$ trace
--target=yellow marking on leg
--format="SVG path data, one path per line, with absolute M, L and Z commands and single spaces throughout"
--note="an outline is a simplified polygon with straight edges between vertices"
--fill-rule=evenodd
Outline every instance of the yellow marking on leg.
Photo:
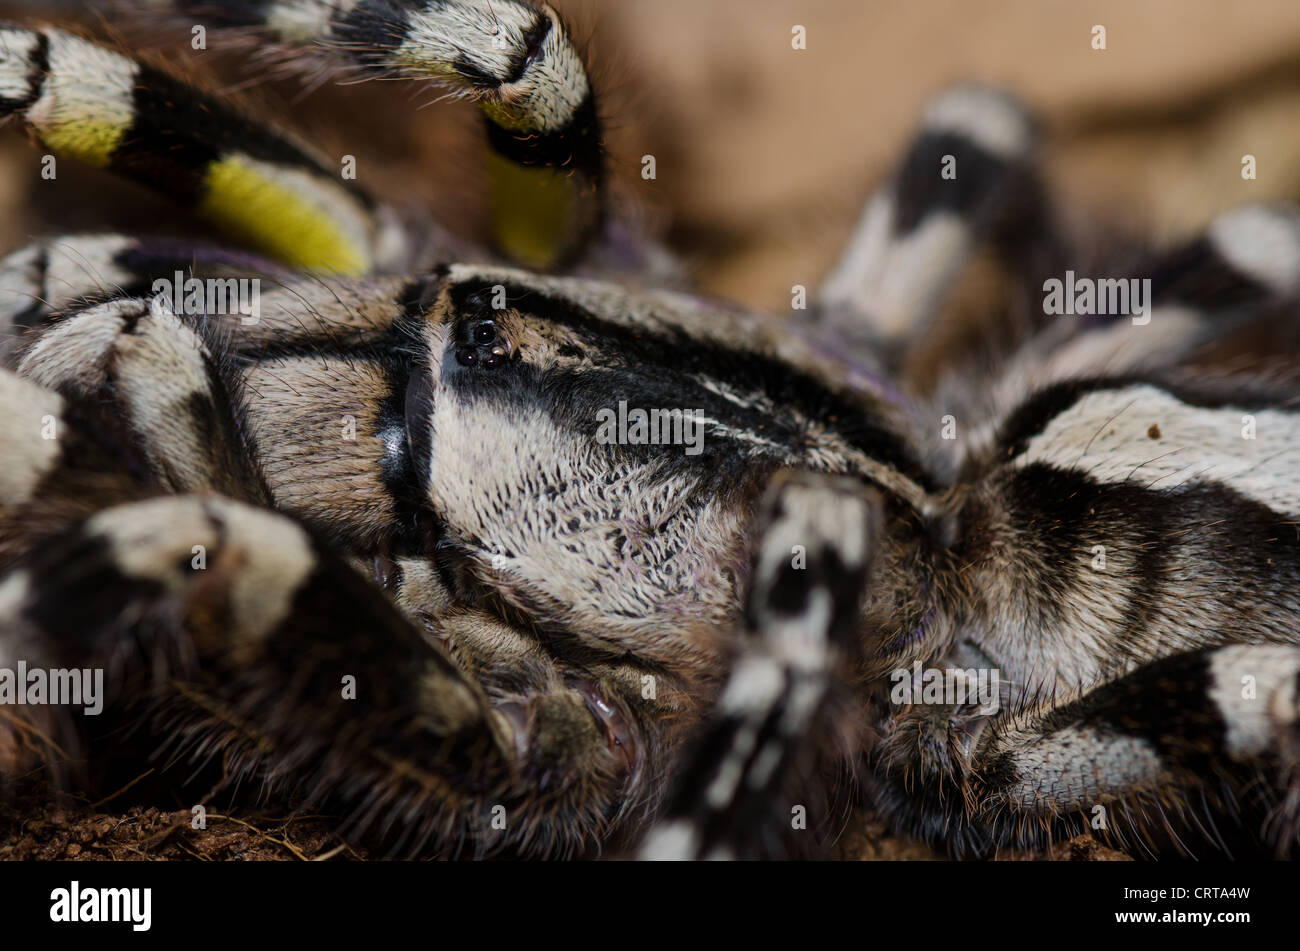
M 42 143 L 57 155 L 67 156 L 100 168 L 107 167 L 114 153 L 128 130 L 129 126 L 90 118 L 82 119 L 59 119 L 42 126 L 33 124 Z
M 481 111 L 488 120 L 508 131 L 524 134 L 540 131 L 536 117 L 514 103 L 495 99 L 485 99 L 480 104 Z
M 596 204 L 581 194 L 586 179 L 562 169 L 546 166 L 521 166 L 490 151 L 487 157 L 493 204 L 493 238 L 499 248 L 517 262 L 527 267 L 540 269 L 554 266 L 590 222 Z
M 48 68 L 39 97 L 26 111 L 24 119 L 50 150 L 102 168 L 108 165 L 113 154 L 127 134 L 135 118 L 133 91 L 139 72 L 138 66 L 131 60 L 96 44 L 58 30 L 45 30 L 44 34 L 48 41 Z
M 310 173 L 260 164 L 239 155 L 229 155 L 211 164 L 204 179 L 204 196 L 198 210 L 204 216 L 247 242 L 250 246 L 281 261 L 303 269 L 353 276 L 367 273 L 372 265 L 363 213 L 343 204 L 350 200 L 342 191 L 337 198 L 327 193 L 328 183 L 313 181 Z

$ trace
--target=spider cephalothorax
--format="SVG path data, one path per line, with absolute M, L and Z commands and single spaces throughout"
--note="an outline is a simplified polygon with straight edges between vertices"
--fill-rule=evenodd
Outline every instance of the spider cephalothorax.
M 149 184 L 214 226 L 204 241 L 81 234 L 40 241 L 4 261 L 0 437 L 9 466 L 0 481 L 0 667 L 104 669 L 110 718 L 155 752 L 220 765 L 223 788 L 251 775 L 294 801 L 336 804 L 353 818 L 346 829 L 415 853 L 576 855 L 616 842 L 654 857 L 803 852 L 806 813 L 859 788 L 893 828 L 972 855 L 1088 829 L 1105 841 L 1163 846 L 1165 828 L 1246 806 L 1243 839 L 1284 850 L 1295 840 L 1300 511 L 1293 391 L 1260 377 L 1197 380 L 1180 368 L 1192 351 L 1289 306 L 1300 283 L 1300 223 L 1288 209 L 1243 209 L 1144 272 L 1103 277 L 1056 319 L 1068 246 L 1056 238 L 1034 167 L 1035 127 L 1010 97 L 971 85 L 937 97 L 898 173 L 880 189 L 809 320 L 778 320 L 653 285 L 652 258 L 604 198 L 599 118 L 581 60 L 554 12 L 513 0 L 270 0 L 256 4 L 159 0 L 145 5 L 273 40 L 324 66 L 444 82 L 479 102 L 489 133 L 498 265 L 408 211 L 400 215 L 334 174 L 309 150 L 129 56 L 48 26 L 0 28 L 0 107 L 53 151 Z M 985 243 L 1017 271 L 1007 279 L 1044 312 L 996 369 L 953 370 L 926 400 L 900 371 L 969 251 Z M 59 772 L 104 759 L 101 728 L 47 705 L 10 722 L 0 765 L 16 771 L 37 757 Z

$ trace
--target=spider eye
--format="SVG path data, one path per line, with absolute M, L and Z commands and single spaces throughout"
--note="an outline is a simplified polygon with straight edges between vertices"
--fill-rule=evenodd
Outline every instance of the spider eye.
M 490 369 L 499 366 L 505 362 L 509 355 L 509 348 L 505 341 L 500 340 L 497 325 L 492 319 L 472 321 L 465 325 L 458 335 L 459 343 L 454 352 L 457 363 L 464 367 L 479 366 Z

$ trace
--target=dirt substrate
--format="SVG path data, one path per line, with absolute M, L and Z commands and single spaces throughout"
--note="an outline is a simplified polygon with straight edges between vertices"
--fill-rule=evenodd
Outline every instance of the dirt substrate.
M 241 814 L 237 817 L 208 812 L 205 829 L 195 829 L 189 810 L 167 811 L 154 807 L 133 806 L 125 810 L 108 809 L 65 797 L 63 803 L 54 803 L 46 790 L 32 788 L 0 799 L 0 861 L 28 860 L 121 861 L 351 861 L 370 859 L 365 849 L 344 843 L 334 834 L 339 822 L 333 817 Z M 943 857 L 918 841 L 887 834 L 882 824 L 861 814 L 852 820 L 836 844 L 835 856 L 844 860 L 940 861 Z M 1040 852 L 1011 852 L 999 857 L 1004 860 L 1097 861 L 1129 861 L 1129 855 L 1102 846 L 1088 836 L 1082 836 Z
M 133 806 L 122 811 L 66 797 L 51 797 L 47 790 L 33 787 L 0 797 L 0 860 L 149 861 L 266 861 L 356 860 L 368 858 L 364 850 L 342 842 L 334 833 L 339 821 L 332 817 L 241 814 L 237 817 L 208 812 L 204 829 L 193 828 L 194 817 L 189 810 L 168 811 L 151 806 Z

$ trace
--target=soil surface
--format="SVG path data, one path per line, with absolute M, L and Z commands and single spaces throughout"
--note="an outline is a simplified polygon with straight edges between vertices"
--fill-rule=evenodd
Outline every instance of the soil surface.
M 319 816 L 280 816 L 243 813 L 233 816 L 209 812 L 204 818 L 206 828 L 194 828 L 195 817 L 189 810 L 167 811 L 152 806 L 108 807 L 51 795 L 35 784 L 13 796 L 0 798 L 0 860 L 149 861 L 343 861 L 367 859 L 366 851 L 340 841 L 334 832 L 338 820 Z

